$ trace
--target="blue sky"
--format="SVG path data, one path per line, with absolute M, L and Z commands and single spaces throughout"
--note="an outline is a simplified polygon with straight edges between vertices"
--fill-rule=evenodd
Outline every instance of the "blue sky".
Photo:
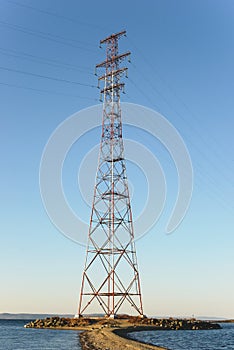
M 143 133 L 141 139 L 158 157 L 167 177 L 168 195 L 165 209 L 158 223 L 149 234 L 137 242 L 137 251 L 140 269 L 145 313 L 149 315 L 206 316 L 234 317 L 233 247 L 234 243 L 233 197 L 234 193 L 233 123 L 234 53 L 233 41 L 234 37 L 234 3 L 230 0 L 188 0 L 162 0 L 139 2 L 134 5 L 131 1 L 119 1 L 112 4 L 108 1 L 72 1 L 0 0 L 0 50 L 1 182 L 1 203 L 0 265 L 1 269 L 0 312 L 21 312 L 76 313 L 85 251 L 83 247 L 65 238 L 52 224 L 46 214 L 41 200 L 39 186 L 39 168 L 42 152 L 49 137 L 58 125 L 68 117 L 78 111 L 98 103 L 99 92 L 95 87 L 98 79 L 93 74 L 95 64 L 104 59 L 104 50 L 99 49 L 99 40 L 123 29 L 127 29 L 127 37 L 121 40 L 121 51 L 130 50 L 132 54 L 125 94 L 121 100 L 144 105 L 162 113 L 177 129 L 187 145 L 194 166 L 194 188 L 192 201 L 187 214 L 182 223 L 172 235 L 165 235 L 165 226 L 175 200 L 177 188 L 176 173 L 166 152 Z M 80 200 L 76 185 L 76 176 L 80 159 L 76 145 L 67 161 L 65 188 L 75 210 L 89 219 L 89 210 L 77 207 L 73 193 L 77 193 L 77 204 Z M 134 171 L 129 163 L 129 178 L 134 188 L 133 209 L 139 210 L 140 196 L 139 183 L 130 177 Z M 87 152 L 99 139 L 99 130 L 89 135 L 82 147 L 87 147 Z M 137 133 L 126 128 L 126 137 L 138 138 Z

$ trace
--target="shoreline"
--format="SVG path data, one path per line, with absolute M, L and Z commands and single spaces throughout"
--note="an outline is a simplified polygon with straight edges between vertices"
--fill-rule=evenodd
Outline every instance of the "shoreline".
M 134 317 L 128 316 L 130 317 L 111 319 L 103 317 L 97 318 L 80 318 L 76 319 L 72 318 L 66 318 L 54 317 L 32 321 L 24 326 L 26 328 L 64 330 L 71 330 L 82 331 L 79 335 L 82 350 L 101 350 L 105 349 L 110 350 L 163 350 L 169 350 L 165 347 L 162 347 L 132 339 L 129 338 L 128 334 L 132 332 L 164 330 L 180 330 L 215 329 L 222 328 L 218 324 L 201 321 L 194 319 L 177 319 L 171 318 L 167 319 L 145 318 Z

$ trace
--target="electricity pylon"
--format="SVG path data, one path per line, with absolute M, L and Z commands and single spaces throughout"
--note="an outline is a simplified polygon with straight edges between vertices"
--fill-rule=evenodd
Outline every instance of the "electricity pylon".
M 89 311 L 103 313 L 108 317 L 115 317 L 123 309 L 129 313 L 143 316 L 142 300 L 134 239 L 133 221 L 130 200 L 124 155 L 124 147 L 122 135 L 122 126 L 120 102 L 120 94 L 124 88 L 124 83 L 120 80 L 127 72 L 127 67 L 121 67 L 121 63 L 129 56 L 130 52 L 119 54 L 118 49 L 119 38 L 127 33 L 123 31 L 112 35 L 100 41 L 100 45 L 106 44 L 106 60 L 96 66 L 96 68 L 104 69 L 104 74 L 98 77 L 98 82 L 103 84 L 101 91 L 103 98 L 102 130 L 98 164 L 89 229 L 85 265 L 82 279 L 78 315 L 82 316 Z

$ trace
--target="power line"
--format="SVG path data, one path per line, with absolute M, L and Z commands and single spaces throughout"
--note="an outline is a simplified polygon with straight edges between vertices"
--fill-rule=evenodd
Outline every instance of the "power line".
M 150 83 L 151 87 L 162 97 L 165 102 L 177 115 L 180 118 L 184 121 L 186 126 L 189 126 L 193 130 L 206 146 L 210 148 L 210 144 L 206 141 L 195 127 L 190 123 L 188 119 L 187 119 L 173 107 L 163 95 L 163 94 L 158 91 L 153 85 L 148 78 L 147 79 L 142 71 L 141 73 L 141 77 Z M 233 185 L 230 181 L 230 178 L 219 168 L 217 166 L 209 157 L 205 155 L 203 151 L 200 150 L 199 146 L 190 140 L 189 139 L 190 142 L 199 153 L 201 157 L 202 157 L 209 163 L 227 179 L 230 183 L 233 187 Z M 156 72 L 155 68 L 148 60 L 144 55 L 140 49 L 129 39 L 130 43 L 131 41 L 134 47 L 138 50 L 141 55 L 141 59 L 143 58 L 147 65 L 151 66 L 151 71 L 153 70 L 162 82 L 164 82 L 163 78 L 161 78 L 157 71 Z M 171 91 L 180 103 L 182 103 L 189 113 L 192 114 L 196 119 L 196 116 L 190 110 L 182 100 L 183 99 L 179 98 L 172 88 L 165 82 L 166 85 L 169 91 Z M 150 100 L 148 97 L 147 95 L 148 100 Z M 217 143 L 219 142 L 214 141 Z M 217 153 L 217 149 L 216 152 L 214 153 Z
M 138 75 L 146 81 L 148 82 L 151 87 L 151 89 L 155 91 L 160 98 L 181 118 L 185 121 L 185 118 L 177 111 L 175 109 L 168 100 L 162 93 L 160 90 L 155 87 L 152 83 L 146 76 L 143 71 L 144 70 L 140 70 L 135 64 L 131 62 L 131 63 L 135 70 Z
M 211 192 L 214 196 L 215 192 L 216 194 L 220 201 L 224 203 L 226 207 L 230 209 L 230 205 L 232 208 L 232 204 L 231 204 L 227 201 L 223 195 L 222 189 L 219 190 L 216 185 L 216 181 L 215 178 L 208 174 L 203 172 L 200 167 L 199 164 L 196 164 L 196 168 L 198 166 L 199 169 L 197 169 L 197 176 L 198 174 L 202 180 L 203 178 L 203 184 L 204 182 L 204 178 L 208 179 L 207 180 L 208 186 L 206 186 L 207 191 L 209 186 L 210 194 Z M 147 94 L 145 94 L 143 90 L 139 88 L 137 84 L 129 78 L 130 81 L 141 94 L 146 98 L 147 98 L 150 103 L 155 106 L 155 102 L 154 104 L 150 98 L 149 98 Z M 196 149 L 200 156 L 204 158 L 209 162 L 209 158 L 207 158 L 204 154 L 196 145 L 197 144 L 192 143 L 194 148 Z M 214 167 L 216 167 L 216 165 L 212 162 L 209 163 Z M 212 186 L 212 182 L 213 184 L 215 186 Z M 157 110 L 159 110 L 158 108 L 157 106 Z M 218 167 L 217 170 L 219 171 Z
M 47 10 L 43 10 L 32 6 L 16 2 L 17 1 L 7 0 L 6 0 L 4 1 L 21 7 L 22 7 L 41 13 L 51 16 L 68 21 L 74 23 L 78 24 L 77 23 L 87 26 L 104 30 L 106 30 L 107 29 L 103 27 L 95 24 L 82 21 L 75 19 L 70 18 L 63 15 L 57 14 L 53 12 Z
M 138 68 L 133 64 L 133 65 L 137 72 L 138 70 L 140 73 L 141 78 L 145 79 L 157 93 L 174 112 L 184 121 L 186 126 L 189 124 L 190 129 L 194 130 L 200 139 L 209 146 L 211 145 L 205 141 L 203 138 L 199 133 L 197 129 L 193 127 L 193 125 L 180 113 L 176 110 L 170 102 L 168 102 L 167 98 L 165 98 L 163 94 L 157 90 L 149 79 L 147 79 L 142 71 L 140 72 Z M 189 141 L 193 146 L 199 154 L 201 158 L 205 159 L 206 163 L 208 163 L 228 181 L 232 188 L 233 188 L 233 183 L 223 171 L 223 169 L 221 169 L 201 150 L 199 146 L 190 140 Z M 225 199 L 223 195 L 222 189 L 219 190 L 216 186 L 212 186 L 211 183 L 216 184 L 216 182 L 215 178 L 210 175 L 198 170 L 199 176 L 200 174 L 202 179 L 207 178 L 210 189 L 210 190 L 213 194 L 215 189 L 216 194 L 221 201 L 223 200 L 227 207 L 230 207 L 230 203 L 228 203 Z M 139 89 L 138 85 L 129 79 L 132 83 L 141 93 L 143 95 L 154 105 L 156 104 L 151 101 L 151 100 L 148 95 L 144 93 L 145 92 L 140 89 Z M 147 64 L 147 60 L 145 57 L 145 61 Z M 155 68 L 151 65 L 150 64 L 151 68 Z M 183 103 L 185 108 L 186 106 L 187 105 Z M 141 53 L 141 59 L 142 57 L 143 53 L 142 55 Z M 175 93 L 173 94 L 177 97 Z M 156 106 L 157 108 L 158 110 L 158 106 Z M 187 110 L 189 111 L 188 107 Z M 140 49 L 139 52 L 141 52 Z
M 216 185 L 216 181 L 214 177 L 213 176 L 203 172 L 202 173 L 201 168 L 197 171 L 198 173 L 202 179 L 207 178 L 210 189 L 210 192 L 214 194 L 215 191 L 217 196 L 218 196 L 219 200 L 224 202 L 229 209 L 230 206 L 230 202 L 226 201 L 223 195 L 222 189 L 218 190 L 217 186 L 213 186 L 212 187 L 212 183 Z M 205 159 L 207 163 L 208 163 L 218 171 L 221 175 L 222 177 L 222 173 L 226 178 L 228 177 L 221 171 L 220 170 L 215 163 L 211 161 L 209 157 L 205 155 L 195 143 L 190 141 L 194 148 L 199 154 L 200 158 L 201 158 Z M 136 83 L 129 78 L 130 81 L 135 87 L 144 97 L 148 99 L 148 100 L 152 105 L 157 106 L 151 100 L 148 96 L 148 95 L 144 93 L 144 91 L 140 89 Z M 230 179 L 227 179 L 233 189 L 233 183 L 228 180 Z
M 66 96 L 71 97 L 82 99 L 85 99 L 94 101 L 98 101 L 98 100 L 93 98 L 82 96 L 70 94 L 58 92 L 47 90 L 35 88 L 29 87 L 13 84 L 6 83 L 0 82 L 0 85 L 17 88 L 20 89 L 28 90 L 42 93 L 46 93 L 50 94 Z
M 143 59 L 146 63 L 156 75 L 160 80 L 167 88 L 170 92 L 176 98 L 179 103 L 183 105 L 183 106 L 188 112 L 188 113 L 194 117 L 194 119 L 197 119 L 197 117 L 193 111 L 191 111 L 187 104 L 183 101 L 183 99 L 179 96 L 178 95 L 174 89 L 161 75 L 155 67 L 155 63 L 154 65 L 147 59 L 142 51 L 136 46 L 132 40 L 128 38 L 128 39 L 140 54 L 141 55 L 141 59 Z M 143 72 L 141 72 L 141 76 L 150 83 L 151 87 L 161 96 L 169 107 L 174 110 L 178 116 L 188 123 L 190 122 L 180 114 L 182 113 L 177 112 L 174 108 L 163 95 L 163 94 L 158 91 L 155 87 L 150 80 L 145 77 Z M 194 130 L 207 146 L 210 147 L 210 144 L 207 143 L 206 139 L 204 139 L 197 129 L 190 123 L 190 127 L 194 129 Z M 217 145 L 217 140 L 213 137 L 214 140 Z
M 0 46 L 0 54 L 6 55 L 8 56 L 15 57 L 28 60 L 35 61 L 52 66 L 56 66 L 60 67 L 81 72 L 86 72 L 91 75 L 92 74 L 93 75 L 89 69 L 85 67 L 81 67 L 62 62 L 52 59 L 50 59 L 30 54 L 24 52 L 16 51 L 16 50 L 1 48 Z
M 0 66 L 1 71 L 2 70 L 9 71 L 22 74 L 33 76 L 46 79 L 62 82 L 68 83 L 71 84 L 79 85 L 94 88 L 96 88 L 96 86 L 88 84 L 82 83 L 75 81 L 74 81 L 63 79 L 47 76 L 34 73 L 30 72 L 27 72 L 23 71 Z
M 37 31 L 27 28 L 23 26 L 14 24 L 0 20 L 0 25 L 7 27 L 16 31 L 22 32 L 26 34 L 31 35 L 44 39 L 59 43 L 64 45 L 69 46 L 74 48 L 83 50 L 91 52 L 95 52 L 92 49 L 83 47 L 67 42 L 67 40 L 71 40 L 57 35 L 55 35 L 45 32 Z
M 152 104 L 152 106 L 155 106 L 160 113 L 162 113 L 158 105 L 155 104 L 155 102 L 153 102 L 147 94 L 140 88 L 139 87 L 131 78 L 128 78 L 128 79 L 133 86 Z

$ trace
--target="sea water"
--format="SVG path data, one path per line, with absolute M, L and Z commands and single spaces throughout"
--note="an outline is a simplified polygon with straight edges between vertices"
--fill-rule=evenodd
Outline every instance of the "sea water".
M 60 350 L 64 349 L 73 350 L 81 350 L 79 335 L 80 331 L 70 330 L 62 330 L 42 329 L 24 328 L 24 325 L 30 321 L 24 320 L 0 320 L 0 350 L 45 350 Z
M 42 329 L 24 328 L 23 325 L 30 321 L 22 320 L 0 320 L 0 350 L 66 350 L 81 350 L 79 338 L 80 331 L 72 330 L 62 330 Z M 145 331 L 130 333 L 128 337 L 144 342 L 165 347 L 171 350 L 234 350 L 234 324 L 221 324 L 222 329 L 214 330 L 206 330 L 186 331 L 180 330 L 176 331 L 172 330 L 162 331 Z
M 129 338 L 159 346 L 165 347 L 171 350 L 234 350 L 234 324 L 228 323 L 222 323 L 221 325 L 222 329 L 214 330 L 169 330 L 145 331 L 129 333 Z

